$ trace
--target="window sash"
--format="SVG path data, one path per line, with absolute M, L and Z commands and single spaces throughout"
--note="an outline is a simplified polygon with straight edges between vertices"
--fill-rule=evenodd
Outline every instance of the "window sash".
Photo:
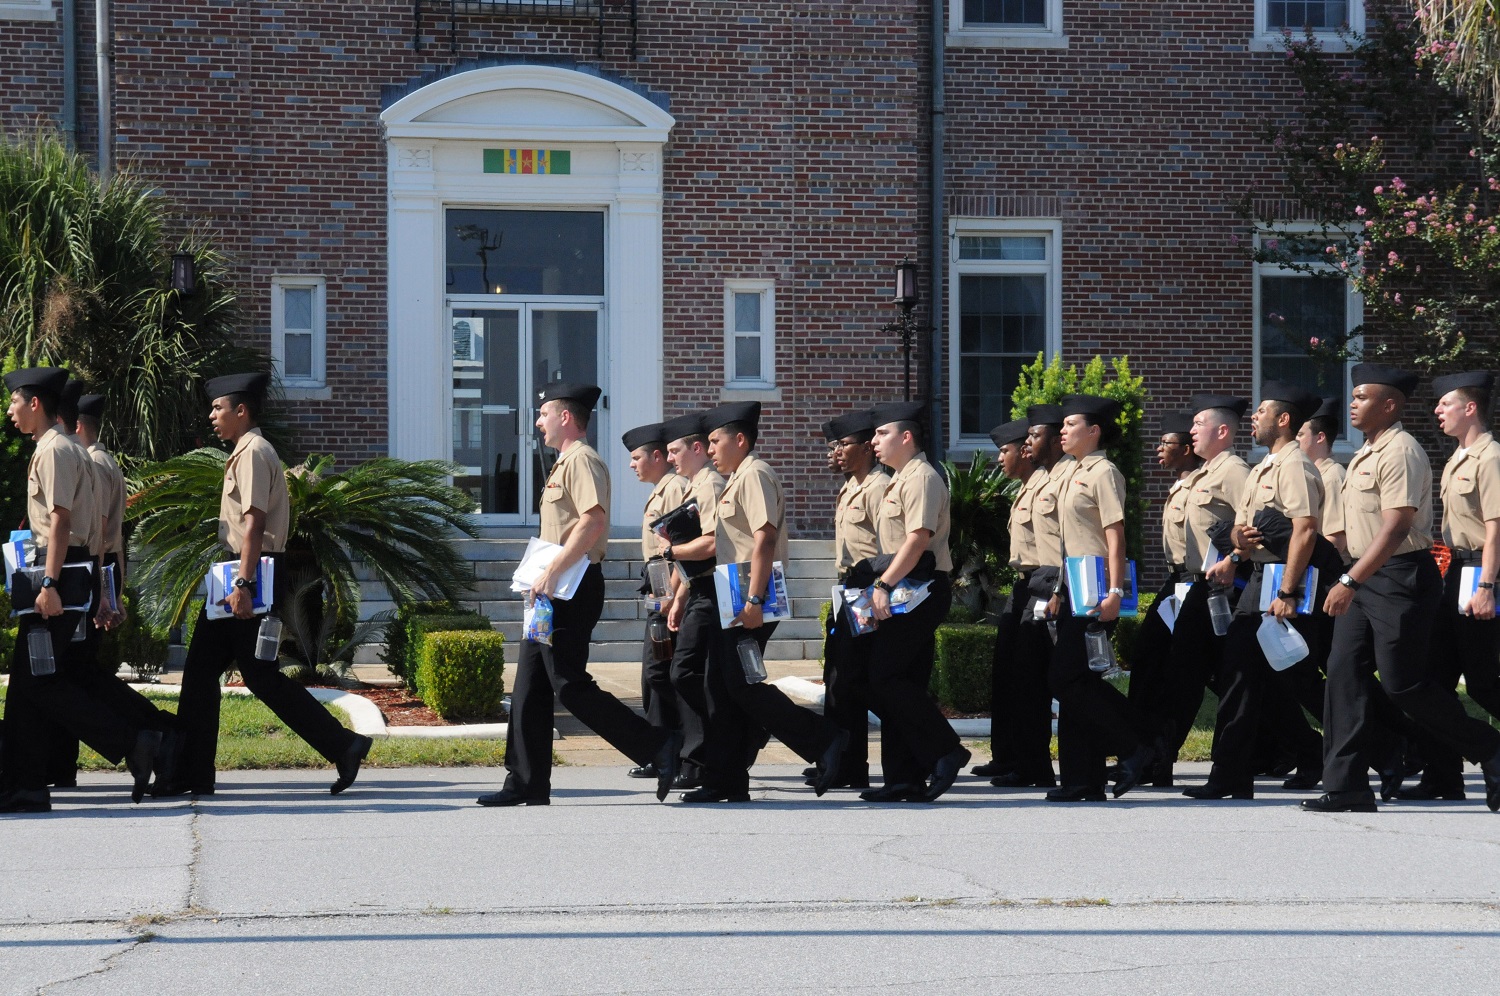
M 306 278 L 275 278 L 273 282 L 272 318 L 272 354 L 283 382 L 290 387 L 321 387 L 325 386 L 326 342 L 325 285 L 323 281 Z
M 768 281 L 725 281 L 725 375 L 727 386 L 736 387 L 769 388 L 775 384 L 774 361 L 774 286 Z

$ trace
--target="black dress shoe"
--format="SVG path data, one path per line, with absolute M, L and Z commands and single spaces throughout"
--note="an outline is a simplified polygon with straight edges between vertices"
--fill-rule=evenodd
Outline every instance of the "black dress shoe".
M 972 758 L 971 752 L 961 746 L 942 757 L 937 761 L 924 798 L 928 802 L 933 802 L 950 789 L 965 766 Z
M 674 780 L 672 787 L 675 789 L 685 790 L 698 788 L 702 786 L 702 781 L 701 776 L 680 773 Z
M 816 765 L 815 765 L 804 768 L 802 774 L 804 778 L 816 778 L 818 770 Z
M 546 797 L 535 798 L 525 796 L 510 789 L 503 789 L 494 793 L 481 796 L 476 800 L 479 805 L 486 807 L 545 806 L 550 804 L 550 799 Z
M 1303 800 L 1300 805 L 1303 810 L 1307 811 L 1327 813 L 1374 813 L 1378 810 L 1372 793 L 1348 792 L 1329 792 L 1314 799 Z
M 1118 798 L 1140 785 L 1153 769 L 1158 753 L 1154 745 L 1142 744 L 1129 757 L 1120 759 L 1120 776 L 1113 788 L 1113 797 Z
M 340 794 L 354 783 L 359 773 L 362 762 L 367 756 L 373 744 L 373 740 L 369 736 L 357 735 L 355 739 L 336 763 L 338 776 L 330 788 L 330 793 L 334 795 Z
M 215 785 L 195 785 L 185 782 L 174 782 L 162 783 L 159 778 L 153 785 L 150 793 L 153 798 L 168 798 L 188 795 L 197 796 L 210 796 L 215 794 Z
M 1050 773 L 1043 775 L 1029 775 L 1017 772 L 1008 772 L 988 780 L 991 786 L 1002 788 L 1029 788 L 1034 787 L 1051 788 L 1056 786 L 1056 778 Z
M 134 746 L 126 758 L 127 767 L 133 778 L 131 797 L 133 803 L 139 803 L 146 794 L 151 780 L 151 775 L 163 742 L 163 735 L 160 731 L 150 730 L 142 730 L 137 735 Z
M 748 791 L 736 791 L 732 792 L 705 786 L 682 793 L 679 800 L 684 803 L 744 803 L 752 801 Z
M 1202 800 L 1219 800 L 1230 798 L 1237 800 L 1250 800 L 1254 798 L 1254 792 L 1253 785 L 1245 785 L 1234 787 L 1221 783 L 1217 783 L 1211 780 L 1200 786 L 1191 786 L 1183 790 L 1182 795 L 1186 797 Z
M 848 778 L 839 775 L 827 788 L 831 789 L 842 789 L 853 788 L 864 789 L 869 788 L 870 784 L 867 776 Z M 816 787 L 816 778 L 804 778 L 804 784 L 810 787 Z
M 1417 785 L 1401 788 L 1398 798 L 1403 801 L 1462 801 L 1466 799 L 1466 792 L 1462 786 L 1453 786 L 1447 787 L 1428 785 L 1419 782 Z
M 1383 801 L 1390 801 L 1398 797 L 1403 782 L 1407 775 L 1407 744 L 1405 738 L 1400 737 L 1384 763 L 1377 769 L 1380 777 L 1380 796 Z
M 658 773 L 655 764 L 648 764 L 629 768 L 627 772 L 628 777 L 641 779 L 656 778 Z
M 1103 787 L 1073 786 L 1071 787 L 1060 787 L 1046 793 L 1045 800 L 1051 802 L 1106 802 L 1107 798 Z
M 905 783 L 886 784 L 861 793 L 859 797 L 862 801 L 882 803 L 891 802 L 922 801 L 926 789 L 925 785 Z
M 1311 790 L 1316 788 L 1322 780 L 1322 768 L 1313 769 L 1299 769 L 1297 773 L 1286 779 L 1282 784 L 1282 788 L 1288 790 Z
M 838 774 L 841 760 L 851 738 L 847 730 L 837 730 L 832 743 L 825 750 L 822 756 L 818 760 L 814 786 L 815 795 L 821 797 L 832 785 Z
M 980 777 L 992 778 L 1011 774 L 1013 769 L 1009 766 L 993 760 L 993 761 L 971 767 L 969 774 Z
M 681 751 L 685 741 L 683 732 L 679 730 L 670 730 L 665 742 L 659 750 L 652 764 L 657 773 L 656 797 L 659 802 L 664 801 L 671 790 L 673 784 L 681 770 Z
M 1493 812 L 1500 812 L 1500 752 L 1493 757 L 1480 765 L 1486 790 L 1486 802 L 1489 809 Z
M 0 796 L 0 813 L 45 813 L 51 811 L 49 791 L 44 788 L 36 790 L 16 790 Z

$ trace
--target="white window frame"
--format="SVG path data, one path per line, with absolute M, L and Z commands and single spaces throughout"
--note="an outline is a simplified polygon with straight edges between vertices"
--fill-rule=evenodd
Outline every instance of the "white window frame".
M 1045 355 L 1048 362 L 1060 353 L 1062 342 L 1062 221 L 1051 218 L 949 218 L 947 341 L 948 373 L 948 451 L 964 455 L 993 445 L 986 434 L 960 435 L 959 423 L 961 358 L 960 351 L 961 320 L 960 277 L 967 275 L 1015 274 L 1042 274 L 1047 277 Z M 960 260 L 959 236 L 1040 236 L 1046 238 L 1046 259 L 1041 261 Z
M 326 377 L 326 280 L 322 276 L 298 274 L 277 274 L 272 277 L 271 292 L 271 354 L 286 396 L 295 399 L 326 399 L 327 384 Z M 285 375 L 285 335 L 284 320 L 285 292 L 290 289 L 312 289 L 312 376 L 292 378 Z
M 1021 48 L 1064 49 L 1068 47 L 1068 39 L 1063 30 L 1063 0 L 1046 0 L 1046 24 L 1038 27 L 984 23 L 966 23 L 964 19 L 964 0 L 949 0 L 948 30 L 945 36 L 945 45 L 955 48 Z
M 1251 50 L 1259 52 L 1283 52 L 1287 36 L 1279 29 L 1269 28 L 1267 0 L 1254 0 L 1255 12 L 1254 34 L 1250 43 Z M 1350 41 L 1333 29 L 1314 30 L 1313 34 L 1326 52 L 1345 52 L 1351 49 Z M 1349 33 L 1356 36 L 1363 35 L 1366 26 L 1365 5 L 1364 0 L 1349 0 Z M 1294 41 L 1304 40 L 1306 33 L 1294 31 L 1291 36 Z
M 1269 275 L 1311 279 L 1313 274 L 1272 263 L 1255 262 L 1254 266 L 1252 296 L 1252 351 L 1253 367 L 1252 410 L 1259 404 L 1262 381 L 1261 277 Z M 1363 434 L 1349 425 L 1348 412 L 1340 413 L 1341 436 L 1333 443 L 1334 456 L 1345 463 L 1363 443 Z M 1363 296 L 1355 289 L 1352 281 L 1346 277 L 1346 333 L 1363 324 Z M 1324 231 L 1316 225 L 1288 224 L 1273 232 L 1256 233 L 1256 249 L 1267 239 L 1304 235 L 1321 236 Z M 1340 393 L 1346 403 L 1352 395 L 1352 371 L 1358 360 L 1346 359 L 1344 366 L 1344 385 Z M 1363 336 L 1350 339 L 1350 351 L 1357 355 L 1363 350 Z M 1330 264 L 1320 268 L 1332 275 L 1339 275 L 1338 268 Z M 1263 455 L 1263 448 L 1254 447 L 1252 457 Z
M 776 318 L 775 279 L 725 279 L 723 292 L 724 318 L 724 387 L 726 392 L 745 391 L 774 391 L 776 387 L 775 358 Z M 735 362 L 736 358 L 735 297 L 736 293 L 758 293 L 761 298 L 761 379 L 736 379 Z
M 0 3 L 0 21 L 8 20 L 27 21 L 55 21 L 58 16 L 52 0 L 6 0 Z

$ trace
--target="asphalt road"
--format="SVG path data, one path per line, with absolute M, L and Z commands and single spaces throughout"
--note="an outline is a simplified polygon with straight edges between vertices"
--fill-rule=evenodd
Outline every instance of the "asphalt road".
M 1150 788 L 1105 805 L 1059 806 L 966 778 L 937 805 L 866 806 L 845 790 L 815 800 L 792 765 L 757 767 L 755 804 L 705 807 L 659 804 L 619 766 L 558 769 L 551 808 L 481 810 L 472 797 L 497 785 L 499 772 L 473 769 L 367 771 L 349 794 L 328 797 L 325 772 L 246 772 L 221 775 L 220 794 L 193 805 L 181 800 L 130 807 L 121 775 L 89 775 L 80 789 L 55 793 L 52 815 L 0 819 L 0 992 L 151 994 L 186 992 L 355 993 L 783 993 L 890 990 L 954 993 L 1189 993 L 1306 988 L 1376 992 L 1472 992 L 1491 985 L 1500 967 L 1500 816 L 1486 810 L 1475 776 L 1467 803 L 1392 804 L 1375 815 L 1306 815 L 1268 781 L 1256 802 L 1199 804 Z

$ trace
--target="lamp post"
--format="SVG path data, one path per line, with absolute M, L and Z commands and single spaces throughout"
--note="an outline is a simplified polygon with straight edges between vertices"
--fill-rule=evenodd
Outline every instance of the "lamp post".
M 182 296 L 193 296 L 197 291 L 195 259 L 192 253 L 185 251 L 180 251 L 173 254 L 171 258 L 171 287 L 173 291 Z
M 915 338 L 921 329 L 914 316 L 914 309 L 920 298 L 917 282 L 917 268 L 907 257 L 894 270 L 895 287 L 892 301 L 899 307 L 899 315 L 881 328 L 882 333 L 899 335 L 902 344 L 904 368 L 904 400 L 911 400 L 911 356 Z

